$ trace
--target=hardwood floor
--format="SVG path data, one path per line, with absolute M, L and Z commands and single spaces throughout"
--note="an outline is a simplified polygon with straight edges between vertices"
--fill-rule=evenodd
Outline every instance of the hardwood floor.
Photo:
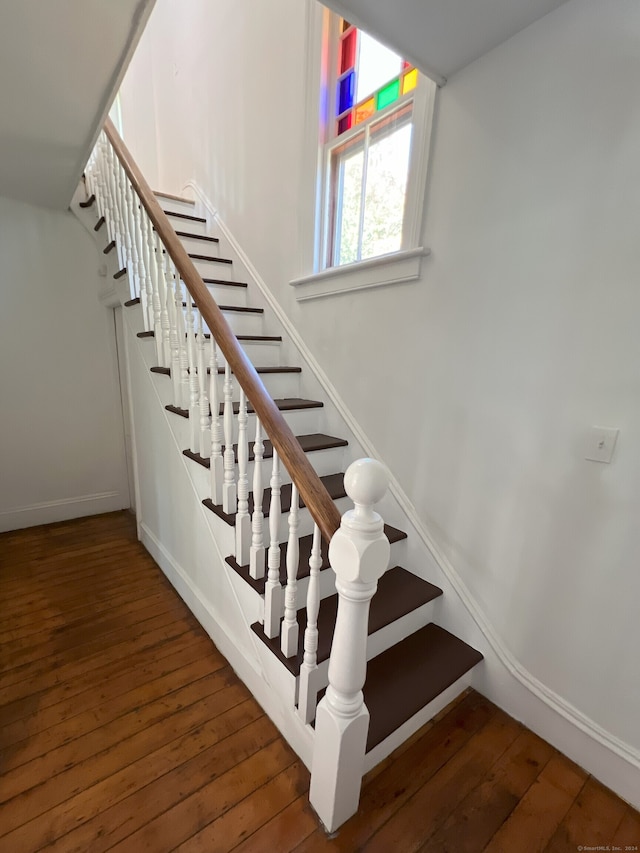
M 478 694 L 469 691 L 366 777 L 359 813 L 331 840 L 321 829 L 307 801 L 309 774 L 228 666 L 135 537 L 135 526 L 129 514 L 118 513 L 0 535 L 0 849 L 1 853 L 131 851 L 233 851 L 279 853 L 312 851 L 427 851 L 528 853 L 532 851 L 577 851 L 578 845 L 640 848 L 640 815 L 575 765 Z

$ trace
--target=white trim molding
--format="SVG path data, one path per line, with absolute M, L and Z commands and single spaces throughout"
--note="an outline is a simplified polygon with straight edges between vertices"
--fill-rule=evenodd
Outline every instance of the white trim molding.
M 90 494 L 30 504 L 0 511 L 0 532 L 4 532 L 34 526 L 59 522 L 91 515 L 121 510 L 129 507 L 129 496 L 117 491 L 109 491 L 101 493 Z
M 288 283 L 297 289 L 296 299 L 301 302 L 351 292 L 414 281 L 420 279 L 422 259 L 430 254 L 430 249 L 421 247 L 414 249 L 401 251 L 345 265 L 329 268 L 317 273 L 294 279 Z

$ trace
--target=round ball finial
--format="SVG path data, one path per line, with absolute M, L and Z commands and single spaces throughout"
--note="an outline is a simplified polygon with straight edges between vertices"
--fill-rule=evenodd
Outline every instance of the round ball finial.
M 345 473 L 344 482 L 346 492 L 356 505 L 370 506 L 381 500 L 388 488 L 389 476 L 386 467 L 378 461 L 370 458 L 362 458 L 351 464 Z

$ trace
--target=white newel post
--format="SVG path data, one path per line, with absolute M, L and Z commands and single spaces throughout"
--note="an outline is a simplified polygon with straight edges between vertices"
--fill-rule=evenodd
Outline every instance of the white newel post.
M 366 653 L 369 607 L 379 579 L 389 566 L 390 545 L 384 533 L 383 519 L 372 508 L 385 494 L 388 484 L 388 476 L 383 464 L 371 459 L 361 459 L 349 466 L 345 475 L 345 490 L 356 506 L 342 517 L 341 526 L 330 541 L 329 559 L 335 573 L 339 603 L 328 673 L 329 683 L 326 694 L 317 707 L 310 791 L 310 802 L 329 831 L 333 831 L 357 811 L 359 800 L 369 721 L 369 713 L 364 703 L 362 690 L 366 676 Z

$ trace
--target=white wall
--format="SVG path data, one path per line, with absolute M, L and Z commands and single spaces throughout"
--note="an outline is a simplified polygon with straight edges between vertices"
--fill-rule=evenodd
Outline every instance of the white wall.
M 97 297 L 101 257 L 92 239 L 70 212 L 50 211 L 0 197 L 0 385 L 2 400 L 0 427 L 0 531 L 127 507 L 129 502 L 112 310 L 100 306 Z
M 637 278 L 640 265 L 640 106 L 635 85 L 640 76 L 640 8 L 634 0 L 572 0 L 453 77 L 439 95 L 424 242 L 433 252 L 418 283 L 298 304 L 287 282 L 299 273 L 297 247 L 305 197 L 301 184 L 305 112 L 303 97 L 305 5 L 297 0 L 272 0 L 266 3 L 159 0 L 146 33 L 146 69 L 155 82 L 148 102 L 128 77 L 123 90 L 124 129 L 135 156 L 165 190 L 178 192 L 189 178 L 199 182 L 301 333 L 507 647 L 531 674 L 611 735 L 640 749 L 640 681 L 638 677 L 640 512 L 640 289 Z M 584 430 L 595 424 L 621 428 L 613 463 L 607 466 L 583 460 Z M 153 121 L 157 123 L 157 152 L 144 149 Z

